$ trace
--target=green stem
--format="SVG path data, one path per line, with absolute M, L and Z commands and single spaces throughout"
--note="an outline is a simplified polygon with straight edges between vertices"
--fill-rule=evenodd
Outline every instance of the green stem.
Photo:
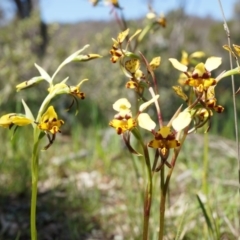
M 165 172 L 165 168 L 164 163 L 160 172 L 160 182 L 161 180 L 160 185 L 161 190 L 160 193 L 160 211 L 159 228 L 159 239 L 161 239 L 163 238 L 164 228 L 164 220 L 165 210 L 166 194 L 164 192 L 164 188 Z
M 145 161 L 146 162 L 148 179 L 146 189 L 144 203 L 144 217 L 143 236 L 143 240 L 147 240 L 148 238 L 149 221 L 150 215 L 151 206 L 152 198 L 152 176 L 151 165 L 148 151 L 147 146 L 146 147 L 143 143 L 142 145 L 144 153 Z
M 31 164 L 32 183 L 31 196 L 31 208 L 30 217 L 31 235 L 31 240 L 37 240 L 36 220 L 36 213 L 37 195 L 38 176 L 38 164 L 39 150 L 38 148 L 39 142 L 38 138 L 34 138 L 34 143 L 32 155 Z M 36 134 L 36 130 L 35 129 L 34 134 Z
M 165 213 L 165 206 L 167 193 L 171 177 L 176 163 L 176 161 L 187 135 L 188 129 L 185 129 L 184 133 L 181 139 L 181 143 L 180 147 L 174 149 L 174 154 L 172 158 L 171 165 L 172 166 L 167 174 L 165 184 L 164 181 L 164 173 L 162 174 L 161 172 L 161 192 L 160 209 L 160 213 L 159 232 L 159 236 L 158 240 L 163 240 L 164 234 Z M 164 168 L 163 166 L 162 170 L 162 172 Z
M 142 239 L 145 240 L 149 239 L 148 238 L 149 222 L 151 206 L 152 198 L 152 172 L 150 159 L 147 145 L 145 145 L 141 136 L 141 135 L 137 129 L 134 129 L 132 132 L 134 136 L 138 139 L 143 151 L 145 162 L 147 169 L 147 184 L 144 199 L 144 216 L 143 231 L 143 235 Z
M 208 186 L 207 182 L 208 176 L 208 164 L 209 166 L 208 157 L 208 135 L 207 131 L 204 135 L 204 147 L 203 164 L 203 168 L 202 185 L 203 192 L 207 197 L 208 193 Z

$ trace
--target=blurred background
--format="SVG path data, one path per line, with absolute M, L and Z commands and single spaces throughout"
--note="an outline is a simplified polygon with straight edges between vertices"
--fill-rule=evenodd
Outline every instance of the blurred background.
M 111 39 L 116 37 L 121 30 L 116 19 L 116 15 L 124 18 L 132 34 L 152 21 L 146 18 L 150 6 L 159 15 L 164 14 L 167 23 L 165 28 L 153 29 L 138 48 L 149 60 L 156 56 L 161 56 L 162 62 L 155 75 L 159 81 L 162 109 L 165 119 L 169 120 L 179 105 L 179 98 L 175 96 L 171 86 L 176 85 L 179 73 L 173 69 L 168 60 L 171 57 L 180 59 L 182 50 L 189 52 L 204 51 L 207 56 L 218 56 L 223 58 L 223 64 L 214 72 L 218 74 L 229 69 L 228 52 L 221 47 L 227 42 L 218 1 L 190 0 L 149 1 L 145 0 L 119 0 L 121 9 L 112 10 L 112 6 L 101 1 L 94 7 L 94 1 L 80 0 L 0 0 L 0 115 L 10 112 L 23 112 L 21 99 L 25 100 L 35 115 L 46 94 L 47 85 L 42 83 L 35 87 L 16 94 L 15 87 L 18 83 L 39 75 L 33 63 L 40 65 L 51 75 L 65 58 L 85 45 L 90 43 L 90 47 L 83 53 L 97 53 L 103 56 L 101 59 L 85 63 L 73 63 L 66 66 L 58 75 L 59 82 L 69 75 L 69 82 L 74 85 L 84 78 L 90 79 L 81 86 L 87 98 L 79 103 L 79 113 L 76 117 L 74 110 L 66 113 L 65 109 L 71 104 L 67 98 L 61 97 L 53 102 L 65 123 L 62 136 L 57 137 L 55 144 L 49 149 L 40 162 L 42 171 L 39 189 L 40 200 L 38 220 L 40 239 L 139 239 L 141 218 L 133 224 L 132 217 L 142 209 L 127 206 L 126 201 L 134 200 L 139 184 L 133 170 L 133 163 L 129 161 L 124 165 L 121 159 L 131 159 L 130 155 L 123 153 L 121 141 L 112 129 L 109 130 L 108 123 L 113 116 L 112 103 L 122 97 L 132 97 L 124 87 L 126 80 L 118 65 L 110 62 Z M 0 213 L 0 239 L 29 239 L 28 230 L 28 217 L 30 182 L 29 162 L 31 137 L 31 130 L 19 129 L 11 141 L 12 132 L 1 129 L 0 163 L 1 168 L 0 181 L 1 202 Z M 224 113 L 213 116 L 210 132 L 212 136 L 217 135 L 221 144 L 213 146 L 212 157 L 217 159 L 226 158 L 233 163 L 234 145 L 230 140 L 234 138 L 234 128 L 231 83 L 230 78 L 220 82 L 216 89 L 217 103 L 225 107 Z M 239 22 L 240 18 L 240 0 L 223 0 L 222 4 L 231 32 L 231 42 L 240 46 Z M 195 183 L 200 186 L 201 172 L 196 162 L 201 163 L 201 157 L 196 153 L 200 150 L 188 144 L 183 159 L 181 172 L 195 178 Z M 227 168 L 213 162 L 211 168 L 219 174 L 232 171 L 230 162 Z M 185 239 L 192 239 L 200 234 L 194 226 Z M 187 184 L 183 185 L 181 191 L 195 187 L 194 183 L 187 178 Z M 203 138 L 201 134 L 196 139 L 199 149 L 202 145 Z M 123 179 L 123 174 L 129 172 L 129 178 Z M 227 239 L 235 239 L 226 233 Z M 237 89 L 240 78 L 236 77 Z M 197 160 L 189 163 L 188 158 Z M 177 224 L 176 218 L 171 224 Z M 223 186 L 220 191 L 227 191 Z M 128 182 L 132 187 L 127 189 Z M 240 111 L 239 103 L 236 110 Z M 188 169 L 195 169 L 194 173 Z
M 1 34 L 0 39 L 1 49 L 0 53 L 1 105 L 2 112 L 11 109 L 19 108 L 19 99 L 23 98 L 30 104 L 38 106 L 42 99 L 39 92 L 34 88 L 30 92 L 25 92 L 15 95 L 14 86 L 18 83 L 29 79 L 38 73 L 32 63 L 37 63 L 51 74 L 61 62 L 72 53 L 86 44 L 90 44 L 89 52 L 96 52 L 104 57 L 97 62 L 82 64 L 72 64 L 60 72 L 59 79 L 69 76 L 71 83 L 77 83 L 80 79 L 87 78 L 91 80 L 83 87 L 87 95 L 88 101 L 82 102 L 81 107 L 85 110 L 80 113 L 91 110 L 89 114 L 84 114 L 84 118 L 79 114 L 82 124 L 92 124 L 95 117 L 105 125 L 111 113 L 111 103 L 120 97 L 126 95 L 126 91 L 121 94 L 122 84 L 126 81 L 121 71 L 107 60 L 112 43 L 111 38 L 116 36 L 120 29 L 110 6 L 101 2 L 95 7 L 87 0 L 38 1 L 14 0 L 3 0 L 0 4 L 0 20 Z M 162 56 L 162 65 L 156 76 L 161 80 L 161 90 L 163 95 L 162 104 L 166 118 L 170 117 L 178 105 L 175 95 L 170 87 L 175 84 L 178 77 L 178 71 L 172 71 L 170 76 L 171 67 L 168 61 L 168 57 L 180 58 L 182 49 L 190 53 L 197 51 L 204 51 L 209 56 L 218 56 L 228 58 L 228 53 L 222 49 L 222 45 L 226 44 L 226 34 L 223 30 L 223 24 L 221 20 L 221 12 L 216 1 L 211 1 L 207 4 L 203 1 L 179 1 L 174 0 L 168 1 L 151 1 L 137 0 L 129 2 L 124 0 L 120 2 L 122 9 L 116 12 L 126 19 L 133 32 L 138 28 L 142 28 L 148 24 L 150 20 L 145 17 L 149 10 L 147 4 L 151 4 L 153 10 L 158 14 L 164 14 L 167 20 L 167 27 L 152 31 L 138 49 L 150 58 L 156 55 Z M 226 107 L 224 113 L 217 117 L 212 129 L 212 133 L 220 133 L 225 137 L 233 138 L 234 130 L 231 123 L 223 120 L 232 116 L 230 81 L 226 80 L 221 82 L 216 90 L 222 95 L 218 102 Z M 238 31 L 238 27 L 240 15 L 240 1 L 222 1 L 224 10 L 230 26 L 232 42 L 236 44 L 240 42 Z M 229 62 L 225 60 L 218 71 L 229 69 Z M 61 106 L 65 99 L 57 101 Z M 171 104 L 167 99 L 172 99 Z M 41 86 L 44 90 L 47 86 Z

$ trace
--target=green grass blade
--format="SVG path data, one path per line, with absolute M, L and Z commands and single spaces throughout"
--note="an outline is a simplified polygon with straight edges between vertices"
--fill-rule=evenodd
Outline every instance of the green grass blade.
M 187 206 L 186 206 L 184 211 L 180 220 L 180 223 L 178 227 L 177 232 L 175 239 L 176 240 L 180 240 L 180 237 L 183 229 L 183 225 L 185 218 L 187 210 Z M 186 205 L 188 205 L 187 203 Z
M 205 208 L 203 203 L 197 193 L 196 197 L 197 195 L 197 199 L 203 214 L 206 222 L 207 224 L 208 229 L 212 236 L 213 237 L 214 237 L 214 233 L 212 224 L 210 219 L 206 210 L 206 208 Z

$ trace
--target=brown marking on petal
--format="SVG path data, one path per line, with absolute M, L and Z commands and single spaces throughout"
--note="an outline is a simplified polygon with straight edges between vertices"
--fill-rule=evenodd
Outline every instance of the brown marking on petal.
M 222 113 L 224 111 L 224 107 L 220 106 L 222 105 L 218 105 L 214 107 L 214 110 L 218 113 Z
M 57 128 L 59 127 L 54 126 L 52 129 L 55 135 L 57 133 L 59 129 Z
M 131 85 L 128 81 L 126 84 L 126 88 L 130 88 Z
M 156 140 L 162 140 L 163 139 L 162 135 L 158 132 L 156 132 L 155 137 Z
M 114 56 L 111 58 L 110 59 L 112 63 L 116 63 L 119 58 L 119 57 Z
M 115 51 L 119 48 L 114 45 L 112 45 L 112 49 L 109 51 L 111 52 L 113 48 L 114 51 L 115 49 Z
M 115 130 L 117 130 L 117 134 L 119 134 L 119 136 L 122 132 L 122 128 L 119 127 Z
M 198 73 L 194 73 L 193 75 L 192 73 L 192 78 L 194 79 L 198 79 L 199 77 Z
M 207 79 L 211 77 L 211 73 L 207 71 L 202 75 L 203 80 L 204 79 Z
M 81 99 L 85 99 L 85 94 L 82 92 L 79 93 Z

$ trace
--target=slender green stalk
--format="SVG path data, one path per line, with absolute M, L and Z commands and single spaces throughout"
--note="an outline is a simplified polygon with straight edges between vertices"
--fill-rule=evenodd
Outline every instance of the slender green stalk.
M 147 173 L 148 177 L 146 189 L 144 203 L 144 215 L 143 234 L 143 240 L 147 240 L 148 238 L 149 222 L 151 206 L 152 198 L 152 175 L 150 159 L 147 147 L 148 146 L 144 145 L 141 141 L 141 144 L 143 148 L 145 160 L 147 168 Z
M 231 75 L 232 92 L 233 96 L 232 97 L 233 101 L 234 117 L 235 132 L 236 146 L 237 157 L 238 167 L 238 196 L 239 198 L 238 211 L 240 215 L 240 151 L 239 142 L 238 131 L 239 133 L 238 126 L 237 108 L 236 101 L 236 95 L 234 75 Z M 228 43 L 229 48 L 231 49 L 230 30 L 229 30 L 225 15 L 223 9 L 221 0 L 218 0 L 224 24 L 224 29 L 226 33 L 227 37 Z M 229 52 L 230 69 L 232 70 L 233 69 L 232 56 L 231 52 Z M 240 217 L 239 219 L 239 227 L 240 225 Z M 239 236 L 240 234 L 240 227 L 239 229 Z
M 31 211 L 30 216 L 31 234 L 31 240 L 37 240 L 36 220 L 36 213 L 37 195 L 38 176 L 38 164 L 39 150 L 38 148 L 39 142 L 37 139 L 34 143 L 32 156 L 31 163 L 32 184 L 31 195 Z
M 150 158 L 147 145 L 145 145 L 141 135 L 140 132 L 136 129 L 132 131 L 133 134 L 139 142 L 143 150 L 143 154 L 144 156 L 145 162 L 147 169 L 147 183 L 144 198 L 144 211 L 143 228 L 143 232 L 142 239 L 144 240 L 148 240 L 149 221 L 150 215 L 151 206 L 152 198 L 152 172 Z
M 171 165 L 172 166 L 169 171 L 166 177 L 166 181 L 164 183 L 164 180 L 165 179 L 161 179 L 161 191 L 160 210 L 160 220 L 159 227 L 160 225 L 159 234 L 158 240 L 163 240 L 164 234 L 165 213 L 165 206 L 167 193 L 171 177 L 176 163 L 177 158 L 179 154 L 183 144 L 187 136 L 188 129 L 185 129 L 184 133 L 181 139 L 181 144 L 179 148 L 174 149 L 174 154 L 172 158 Z M 163 183 L 162 182 L 162 180 L 163 180 Z M 161 177 L 162 178 L 162 174 Z
M 160 172 L 160 189 L 161 187 L 160 196 L 160 211 L 159 228 L 159 239 L 163 239 L 165 218 L 164 219 L 165 213 L 165 207 L 166 197 L 166 193 L 164 191 L 165 172 L 165 167 L 164 164 Z
M 202 186 L 203 192 L 207 197 L 208 193 L 208 169 L 209 165 L 208 154 L 208 135 L 207 131 L 204 135 L 204 144 L 203 161 L 203 169 L 202 182 Z M 207 128 L 207 125 L 206 126 Z

